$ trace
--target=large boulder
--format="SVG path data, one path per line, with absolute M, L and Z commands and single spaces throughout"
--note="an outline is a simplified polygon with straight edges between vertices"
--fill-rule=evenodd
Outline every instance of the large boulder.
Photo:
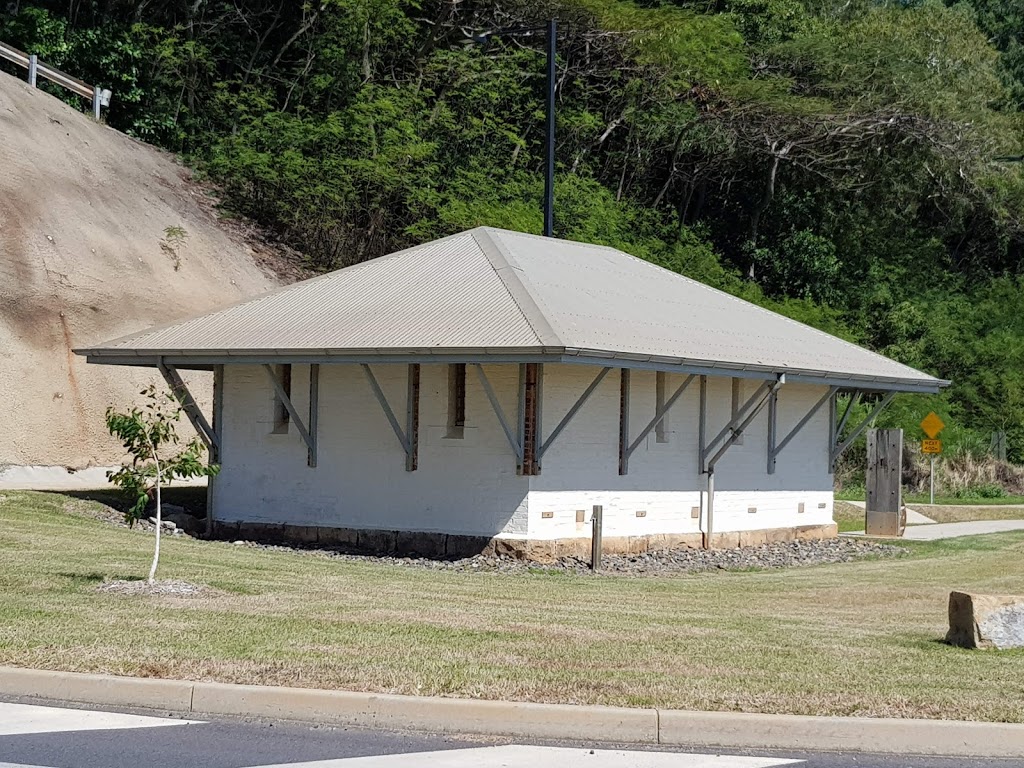
M 196 535 L 205 531 L 205 521 L 194 516 L 187 510 L 180 506 L 166 503 L 162 505 L 162 521 L 166 523 L 172 523 L 177 529 L 181 530 L 190 535 Z
M 955 591 L 950 594 L 948 613 L 949 617 L 949 630 L 945 639 L 950 644 L 967 648 L 986 648 L 1007 649 L 1024 647 L 1024 596 L 1006 596 L 976 595 Z

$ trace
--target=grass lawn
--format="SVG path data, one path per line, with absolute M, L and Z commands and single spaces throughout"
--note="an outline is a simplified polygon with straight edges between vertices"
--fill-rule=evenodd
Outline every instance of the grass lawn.
M 937 496 L 935 498 L 935 505 L 946 505 L 966 507 L 985 506 L 991 506 L 995 507 L 1015 505 L 1024 505 L 1024 497 L 1010 495 L 992 498 L 984 497 L 965 497 Z M 930 496 L 926 493 L 921 494 L 905 494 L 904 499 L 905 503 L 913 505 L 921 505 L 930 506 Z
M 151 555 L 152 534 L 117 528 L 75 512 L 91 502 L 54 494 L 6 492 L 0 504 L 0 664 L 133 675 L 520 700 L 815 714 L 936 717 L 1024 722 L 1024 652 L 971 652 L 942 645 L 948 592 L 954 587 L 993 593 L 1019 593 L 1024 573 L 1024 532 L 913 546 L 907 559 L 760 572 L 725 572 L 668 578 L 593 577 L 540 572 L 527 575 L 444 572 L 174 538 L 166 539 L 161 575 L 209 585 L 217 591 L 196 597 L 145 597 L 98 593 L 95 586 L 104 579 L 145 576 Z
M 836 523 L 840 533 L 859 531 L 865 531 L 865 510 L 845 501 L 837 499 L 834 503 L 833 512 L 833 518 Z

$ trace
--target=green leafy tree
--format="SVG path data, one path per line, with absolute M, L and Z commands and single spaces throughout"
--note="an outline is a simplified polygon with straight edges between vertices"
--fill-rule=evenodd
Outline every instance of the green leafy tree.
M 1012 457 L 1024 461 L 1024 329 L 1018 320 L 1024 261 L 1024 4 L 1019 0 L 483 0 L 359 0 L 196 2 L 192 0 L 89 2 L 21 0 L 0 17 L 0 38 L 85 79 L 114 89 L 109 125 L 183 154 L 217 185 L 224 208 L 251 218 L 305 255 L 314 269 L 334 269 L 480 224 L 540 232 L 545 152 L 544 35 L 492 36 L 487 46 L 468 43 L 473 32 L 534 25 L 554 15 L 559 22 L 555 210 L 557 236 L 609 244 L 954 381 L 932 407 L 986 442 L 991 429 L 1006 430 Z M 891 425 L 914 429 L 920 416 L 893 407 Z
M 159 561 L 162 523 L 161 488 L 177 479 L 189 479 L 203 476 L 212 477 L 219 471 L 219 466 L 205 462 L 203 458 L 204 447 L 197 436 L 181 449 L 177 447 L 180 442 L 176 428 L 184 409 L 173 393 L 159 391 L 152 384 L 140 393 L 145 399 L 145 404 L 125 412 L 118 411 L 111 406 L 106 412 L 106 424 L 110 433 L 121 441 L 131 460 L 119 469 L 107 473 L 108 479 L 125 492 L 133 503 L 124 516 L 130 526 L 142 517 L 151 499 L 155 499 L 156 511 L 156 531 L 154 555 L 148 579 L 151 584 L 154 580 Z

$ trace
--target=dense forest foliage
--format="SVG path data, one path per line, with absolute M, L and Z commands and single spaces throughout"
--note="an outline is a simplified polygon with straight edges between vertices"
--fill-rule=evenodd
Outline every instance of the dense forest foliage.
M 127 133 L 183 154 L 220 185 L 227 209 L 259 220 L 325 270 L 480 224 L 541 231 L 545 74 L 543 34 L 478 34 L 558 19 L 556 235 L 607 243 L 848 338 L 954 382 L 942 397 L 900 399 L 885 418 L 917 435 L 920 416 L 935 407 L 954 427 L 944 436 L 969 449 L 986 449 L 992 430 L 1007 430 L 1011 458 L 1024 461 L 1024 8 L 1018 0 L 560 0 L 554 2 L 450 0 L 21 0 L 0 16 L 0 40 L 37 53 L 46 61 L 114 90 L 109 122 Z

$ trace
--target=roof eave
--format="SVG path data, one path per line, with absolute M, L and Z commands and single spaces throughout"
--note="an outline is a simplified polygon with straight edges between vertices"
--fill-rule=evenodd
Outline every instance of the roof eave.
M 576 357 L 575 362 L 597 364 L 604 360 L 627 361 L 632 365 L 620 367 L 643 368 L 657 370 L 673 370 L 685 373 L 754 378 L 773 378 L 784 372 L 788 381 L 802 383 L 874 391 L 889 391 L 930 394 L 936 394 L 952 383 L 923 374 L 919 377 L 892 377 L 764 365 L 664 357 L 631 353 L 611 352 L 602 350 L 568 349 L 566 354 Z
M 704 375 L 765 379 L 784 373 L 791 382 L 867 390 L 936 394 L 951 382 L 930 377 L 908 378 L 869 375 L 717 361 L 698 360 L 623 352 L 555 347 L 440 349 L 433 348 L 313 349 L 207 349 L 195 350 L 90 348 L 74 350 L 75 354 L 85 356 L 88 363 L 137 366 L 155 366 L 160 359 L 183 367 L 225 364 L 254 364 L 276 362 L 287 359 L 297 363 L 349 363 L 372 362 L 384 363 L 505 362 L 562 362 L 578 364 L 607 365 L 614 361 L 620 367 Z

